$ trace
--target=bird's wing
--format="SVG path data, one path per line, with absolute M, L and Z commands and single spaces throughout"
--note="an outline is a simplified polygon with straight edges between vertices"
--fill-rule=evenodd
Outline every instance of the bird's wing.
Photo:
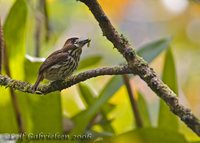
M 41 73 L 46 69 L 54 65 L 62 60 L 64 59 L 62 58 L 66 58 L 69 54 L 68 52 L 63 52 L 62 48 L 61 50 L 56 51 L 47 57 L 47 58 L 40 67 L 39 71 L 39 75 Z

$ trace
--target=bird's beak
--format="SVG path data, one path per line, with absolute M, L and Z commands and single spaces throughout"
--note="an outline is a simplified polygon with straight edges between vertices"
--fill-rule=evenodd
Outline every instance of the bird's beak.
M 79 43 L 80 47 L 83 47 L 85 44 L 90 43 L 91 40 L 89 39 L 84 39 L 82 40 L 83 39 L 79 40 Z

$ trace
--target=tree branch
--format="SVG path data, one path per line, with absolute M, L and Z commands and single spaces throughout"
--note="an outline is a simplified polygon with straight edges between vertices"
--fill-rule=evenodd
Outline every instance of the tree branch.
M 199 136 L 200 136 L 200 122 L 198 118 L 194 116 L 190 110 L 179 104 L 179 102 L 174 92 L 165 84 L 163 82 L 156 74 L 154 70 L 148 66 L 147 62 L 137 55 L 136 54 L 135 50 L 132 49 L 128 41 L 124 38 L 124 36 L 119 34 L 113 26 L 108 18 L 97 1 L 98 0 L 79 0 L 82 2 L 86 5 L 87 5 L 90 10 L 99 24 L 104 36 L 111 42 L 124 57 L 132 70 L 133 73 L 137 75 L 146 82 L 151 89 L 161 98 L 162 98 L 169 107 L 171 111 L 175 114 L 190 128 Z
M 115 75 L 128 74 L 132 72 L 128 66 L 129 65 L 120 65 L 122 66 L 105 67 L 87 71 L 81 73 L 77 75 L 74 75 L 69 77 L 65 80 L 61 81 L 56 81 L 52 82 L 48 85 L 39 86 L 38 89 L 39 90 L 35 92 L 38 94 L 46 94 L 55 91 L 64 89 L 72 86 L 78 83 L 94 77 L 105 75 Z M 30 83 L 26 82 L 24 82 L 12 79 L 7 76 L 4 76 L 0 75 L 0 85 L 13 88 L 13 89 L 18 90 L 24 92 L 30 93 L 34 93 L 32 89 L 32 85 Z

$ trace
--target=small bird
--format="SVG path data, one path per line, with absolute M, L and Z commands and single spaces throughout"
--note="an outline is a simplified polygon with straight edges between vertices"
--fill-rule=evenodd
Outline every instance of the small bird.
M 44 78 L 52 81 L 57 80 L 63 80 L 74 72 L 78 66 L 79 61 L 81 53 L 82 53 L 82 48 L 85 44 L 89 44 L 91 40 L 90 39 L 86 39 L 82 40 L 76 37 L 74 37 L 67 40 L 66 41 L 62 49 L 58 50 L 54 52 L 46 58 L 46 59 L 42 64 L 39 69 L 37 80 L 33 86 L 33 91 L 36 91 L 39 84 Z

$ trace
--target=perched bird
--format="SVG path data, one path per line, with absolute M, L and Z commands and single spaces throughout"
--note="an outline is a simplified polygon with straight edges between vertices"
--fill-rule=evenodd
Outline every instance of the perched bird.
M 58 50 L 54 52 L 46 58 L 46 59 L 42 64 L 39 69 L 38 76 L 36 81 L 33 87 L 33 90 L 36 91 L 39 84 L 44 78 L 50 80 L 54 81 L 55 80 L 63 80 L 67 77 L 71 75 L 76 69 L 78 65 L 81 53 L 82 53 L 82 47 L 86 44 L 90 42 L 90 39 L 81 40 L 81 39 L 74 37 L 69 39 L 65 42 L 65 43 L 62 49 Z

